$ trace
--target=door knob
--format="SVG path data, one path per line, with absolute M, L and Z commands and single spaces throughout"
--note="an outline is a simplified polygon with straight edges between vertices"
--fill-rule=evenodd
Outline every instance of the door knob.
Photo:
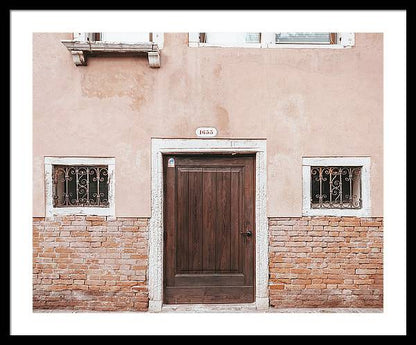
M 241 234 L 247 236 L 248 237 L 252 236 L 252 234 L 251 230 L 247 230 L 246 232 L 241 232 Z

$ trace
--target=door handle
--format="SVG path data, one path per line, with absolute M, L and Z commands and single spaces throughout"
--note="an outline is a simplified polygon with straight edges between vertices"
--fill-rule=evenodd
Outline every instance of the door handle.
M 247 230 L 246 232 L 241 232 L 241 234 L 247 236 L 247 237 L 251 237 L 252 235 L 252 234 L 251 230 Z

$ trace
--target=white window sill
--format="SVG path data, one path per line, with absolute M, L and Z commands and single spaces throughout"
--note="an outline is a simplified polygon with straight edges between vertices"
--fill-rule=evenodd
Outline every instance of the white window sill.
M 363 209 L 320 209 L 308 208 L 303 210 L 303 216 L 333 216 L 340 217 L 345 216 L 366 217 L 370 217 L 371 215 L 371 210 L 362 208 Z
M 344 49 L 351 48 L 351 46 L 346 46 L 339 44 L 275 44 L 273 45 L 268 45 L 267 48 L 278 49 Z
M 160 68 L 160 53 L 158 44 L 151 42 L 125 43 L 121 42 L 93 41 L 61 40 L 62 44 L 71 52 L 73 60 L 76 66 L 87 66 L 87 56 L 101 56 L 107 54 L 114 54 L 130 56 L 131 55 L 138 56 L 147 55 L 150 68 Z
M 54 216 L 73 215 L 79 215 L 102 216 L 115 216 L 114 209 L 112 208 L 88 207 L 63 207 L 61 208 L 52 208 L 48 210 L 48 216 L 50 217 Z

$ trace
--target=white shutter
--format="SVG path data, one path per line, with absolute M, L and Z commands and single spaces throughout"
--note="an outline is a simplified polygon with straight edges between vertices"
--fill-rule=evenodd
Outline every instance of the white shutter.
M 162 32 L 153 32 L 152 35 L 152 42 L 156 44 L 157 44 L 159 49 L 162 49 L 164 44 L 164 33 Z
M 355 45 L 355 34 L 351 32 L 343 32 L 337 34 L 337 44 L 339 44 L 345 47 L 348 46 L 350 47 Z
M 188 34 L 189 46 L 192 47 L 198 47 L 199 43 L 200 43 L 200 39 L 199 32 L 189 32 Z
M 86 41 L 86 33 L 84 32 L 73 32 L 73 40 L 76 41 Z
M 271 32 L 262 32 L 261 35 L 261 46 L 263 47 L 267 47 L 270 45 L 274 45 L 275 43 L 275 33 Z

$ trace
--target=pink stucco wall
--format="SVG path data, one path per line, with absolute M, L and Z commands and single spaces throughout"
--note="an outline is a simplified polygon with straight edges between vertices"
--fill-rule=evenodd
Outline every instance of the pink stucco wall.
M 88 66 L 76 67 L 69 52 L 59 40 L 72 38 L 72 34 L 38 33 L 33 35 L 33 217 L 45 216 L 44 156 L 83 156 L 116 157 L 116 216 L 150 216 L 150 181 L 151 137 L 182 138 L 195 138 L 195 128 L 202 126 L 215 126 L 218 130 L 218 138 L 267 138 L 268 217 L 300 216 L 302 212 L 302 156 L 371 156 L 371 184 L 372 216 L 383 216 L 383 34 L 357 33 L 355 39 L 357 44 L 351 49 L 299 49 L 189 48 L 187 33 L 165 33 L 165 41 L 161 56 L 161 69 L 149 69 L 147 57 L 97 57 L 88 59 Z

